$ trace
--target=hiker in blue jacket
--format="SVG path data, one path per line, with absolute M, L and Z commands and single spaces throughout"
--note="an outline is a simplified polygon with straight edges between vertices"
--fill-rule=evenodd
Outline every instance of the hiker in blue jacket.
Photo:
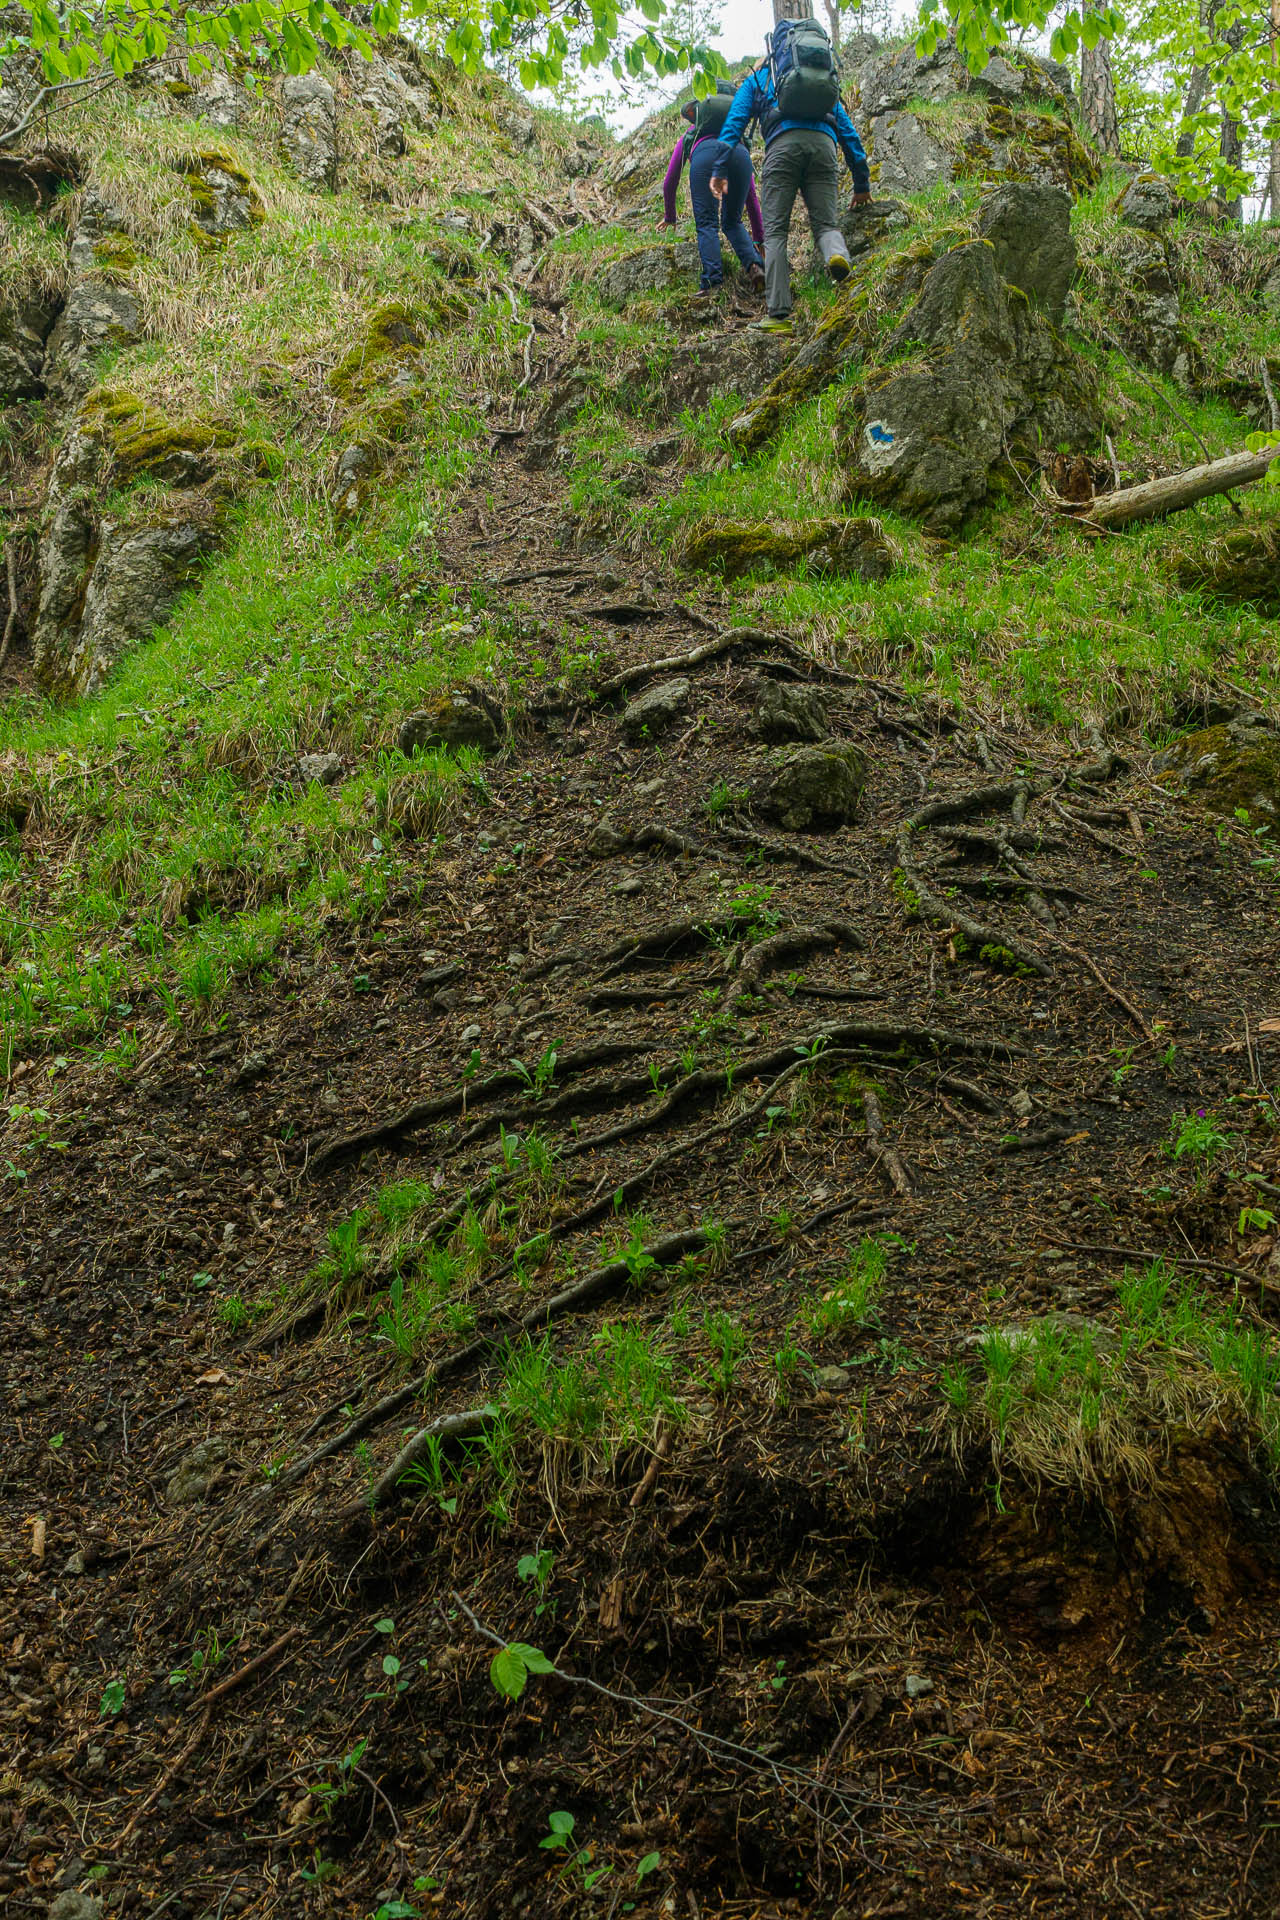
M 733 98 L 711 166 L 710 190 L 720 198 L 728 189 L 727 162 L 752 121 L 759 121 L 766 145 L 760 180 L 764 227 L 767 318 L 756 324 L 766 331 L 789 335 L 792 302 L 788 250 L 791 216 L 797 192 L 803 197 L 813 235 L 832 280 L 843 281 L 850 272 L 848 250 L 838 222 L 839 155 L 842 151 L 853 179 L 853 204 L 864 204 L 871 199 L 868 161 L 857 132 L 839 98 L 839 80 L 828 38 L 816 20 L 782 22 L 771 39 L 767 61 L 746 77 Z

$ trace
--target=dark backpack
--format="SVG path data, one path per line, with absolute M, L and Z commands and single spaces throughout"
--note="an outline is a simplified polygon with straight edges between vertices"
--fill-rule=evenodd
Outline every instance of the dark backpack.
M 718 80 L 716 92 L 699 101 L 693 130 L 695 142 L 709 136 L 718 137 L 727 117 L 737 89 L 733 82 Z
M 781 22 L 767 41 L 769 73 L 780 118 L 822 122 L 832 113 L 840 98 L 839 70 L 827 32 L 814 18 Z

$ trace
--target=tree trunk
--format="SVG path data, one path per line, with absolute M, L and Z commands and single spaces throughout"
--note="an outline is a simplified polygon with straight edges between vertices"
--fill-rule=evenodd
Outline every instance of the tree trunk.
M 828 30 L 833 50 L 838 56 L 840 49 L 840 32 L 841 16 L 839 0 L 823 0 L 824 10 L 827 16 Z M 1276 0 L 1276 4 L 1280 6 L 1280 0 Z
M 1104 154 L 1118 156 L 1121 152 L 1114 80 L 1111 66 L 1109 41 L 1103 37 L 1091 51 L 1086 45 L 1081 49 L 1081 107 L 1084 124 L 1095 145 Z M 1086 13 L 1097 11 L 1099 0 L 1086 0 Z M 1280 6 L 1280 0 L 1274 0 L 1275 5 Z
M 1274 445 L 1257 453 L 1239 452 L 1186 471 L 1098 497 L 1086 505 L 1073 510 L 1072 515 L 1095 527 L 1118 528 L 1175 512 L 1213 495 L 1263 479 L 1280 449 Z
M 1243 141 L 1240 121 L 1229 113 L 1224 106 L 1222 112 L 1220 142 L 1220 155 L 1224 163 L 1241 169 L 1243 158 Z M 1243 217 L 1242 195 L 1238 192 L 1223 204 L 1226 217 L 1235 224 L 1241 224 Z M 1237 22 L 1226 31 L 1225 40 L 1232 53 L 1238 53 L 1243 43 L 1244 29 L 1243 22 Z
M 1272 222 L 1280 221 L 1280 122 L 1273 132 L 1270 142 L 1267 190 L 1269 205 L 1269 216 Z M 1271 0 L 1270 15 L 1270 59 L 1273 91 L 1280 92 L 1280 0 Z
M 1198 64 L 1192 67 L 1182 113 L 1183 123 L 1189 122 L 1201 109 L 1208 86 L 1208 66 Z M 1211 36 L 1214 22 L 1223 0 L 1200 0 L 1199 17 L 1202 35 Z M 1175 148 L 1179 158 L 1190 158 L 1193 152 L 1195 141 L 1195 130 L 1188 127 L 1180 135 Z

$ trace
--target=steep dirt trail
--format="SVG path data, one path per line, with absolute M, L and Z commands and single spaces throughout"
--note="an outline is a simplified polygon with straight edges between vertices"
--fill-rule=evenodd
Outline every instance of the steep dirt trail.
M 0 1496 L 11 1584 L 0 1625 L 14 1822 L 0 1834 L 0 1896 L 23 1915 L 99 1864 L 122 1912 L 370 1914 L 388 1897 L 456 1914 L 609 1911 L 615 1894 L 656 1915 L 1265 1913 L 1275 1906 L 1275 1511 L 1241 1442 L 1172 1441 L 1161 1486 L 1104 1506 L 1058 1493 L 994 1495 L 991 1453 L 942 1445 L 938 1378 L 976 1329 L 1042 1314 L 1104 1315 L 1117 1272 L 1155 1252 L 1188 1260 L 1215 1300 L 1247 1257 L 1257 1313 L 1275 1321 L 1266 1235 L 1245 1255 L 1232 1232 L 1240 1189 L 1167 1177 L 1172 1117 L 1239 1095 L 1252 1166 L 1280 1180 L 1264 1101 L 1275 924 L 1247 863 L 1153 786 L 1138 751 L 974 732 L 963 716 L 807 655 L 803 636 L 748 632 L 681 672 L 647 668 L 722 638 L 715 594 L 676 592 L 660 557 L 560 547 L 561 489 L 503 444 L 445 545 L 447 574 L 511 609 L 507 739 L 423 866 L 421 897 L 287 958 L 272 984 L 245 989 L 217 1030 L 155 1030 L 131 1076 L 110 1085 L 72 1061 L 52 1090 L 66 1147 L 0 1200 L 6 1445 Z M 697 1308 L 750 1329 L 736 1375 L 687 1390 L 687 1422 L 593 1464 L 553 1437 L 525 1448 L 498 1525 L 469 1481 L 449 1508 L 392 1490 L 371 1520 L 367 1490 L 422 1422 L 480 1407 L 499 1389 L 501 1340 L 576 1275 L 596 1271 L 617 1195 L 652 1218 L 643 1245 L 729 1223 L 724 1251 L 686 1282 Z M 365 1320 L 326 1328 L 322 1295 L 238 1330 L 214 1306 L 305 1278 L 334 1227 L 389 1182 L 414 1177 L 448 1210 L 505 1172 L 502 1136 L 535 1127 L 559 1154 L 554 1181 L 526 1183 L 473 1288 L 478 1346 L 435 1389 L 376 1406 L 460 1344 L 443 1332 L 406 1368 Z M 846 825 L 796 828 L 761 814 L 771 763 L 756 731 L 768 716 L 863 758 L 866 790 Z M 889 1234 L 885 1294 L 867 1324 L 809 1340 L 816 1372 L 778 1368 L 800 1300 L 833 1285 L 867 1233 Z M 675 1301 L 667 1255 L 557 1317 L 557 1351 L 580 1351 L 607 1319 L 653 1331 Z M 674 1718 L 551 1680 L 507 1708 L 485 1679 L 489 1654 L 454 1595 L 485 1625 Z M 540 1847 L 550 1809 L 571 1809 L 592 1859 L 573 1868 Z M 623 725 L 625 699 L 678 676 L 689 684 L 667 717 Z M 199 1444 L 208 1484 L 198 1505 L 174 1507 L 169 1477 Z M 543 1595 L 512 1577 L 517 1555 L 545 1545 L 554 1557 Z M 301 1475 L 307 1451 L 347 1436 Z

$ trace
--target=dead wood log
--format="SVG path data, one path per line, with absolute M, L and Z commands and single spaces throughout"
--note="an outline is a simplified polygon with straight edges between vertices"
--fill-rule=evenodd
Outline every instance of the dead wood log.
M 1090 527 L 1113 530 L 1180 511 L 1205 498 L 1262 480 L 1280 450 L 1280 444 L 1254 452 L 1244 450 L 1178 473 L 1100 496 L 1082 508 L 1053 496 L 1051 502 L 1062 510 L 1065 518 L 1077 518 Z

